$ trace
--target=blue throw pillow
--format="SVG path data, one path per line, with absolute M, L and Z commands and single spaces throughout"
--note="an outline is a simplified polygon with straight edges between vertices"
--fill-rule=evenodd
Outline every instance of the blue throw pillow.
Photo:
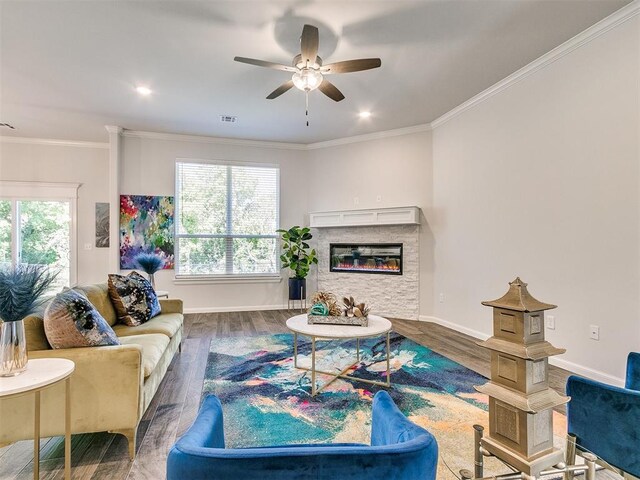
M 119 345 L 120 343 L 112 328 L 84 295 L 74 290 L 66 290 L 54 297 L 47 307 L 44 316 L 44 327 L 48 342 L 54 349 L 114 345 Z

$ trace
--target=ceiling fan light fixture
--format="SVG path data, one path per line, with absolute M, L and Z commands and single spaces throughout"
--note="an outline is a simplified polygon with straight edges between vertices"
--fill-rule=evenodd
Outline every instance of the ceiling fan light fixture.
M 302 91 L 308 92 L 314 90 L 319 87 L 323 80 L 323 75 L 317 70 L 309 68 L 304 68 L 297 72 L 292 75 L 292 80 L 296 88 Z

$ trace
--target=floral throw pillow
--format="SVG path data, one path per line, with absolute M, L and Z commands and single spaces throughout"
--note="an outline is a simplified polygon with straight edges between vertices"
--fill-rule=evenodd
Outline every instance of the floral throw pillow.
M 130 326 L 138 326 L 146 322 L 161 312 L 160 305 L 156 294 L 148 280 L 135 271 L 126 276 L 115 274 L 110 274 L 108 280 L 108 289 L 110 298 L 113 304 L 120 322 Z
M 82 293 L 72 290 L 65 290 L 54 298 L 46 308 L 44 316 L 44 327 L 48 342 L 54 349 L 113 345 L 119 345 L 120 342 L 109 324 Z

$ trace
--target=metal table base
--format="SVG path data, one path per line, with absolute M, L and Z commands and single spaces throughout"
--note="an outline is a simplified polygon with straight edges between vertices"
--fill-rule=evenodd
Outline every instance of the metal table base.
M 347 379 L 385 387 L 390 387 L 390 330 L 386 334 L 386 382 L 364 379 L 349 375 L 346 373 L 360 363 L 360 339 L 369 337 L 362 337 L 356 338 L 356 361 L 344 368 L 339 373 L 320 370 L 316 369 L 316 343 L 318 339 L 323 340 L 334 340 L 337 338 L 311 336 L 311 368 L 303 367 L 298 365 L 298 333 L 294 331 L 294 367 L 301 370 L 311 372 L 311 396 L 313 397 L 339 378 Z M 322 374 L 334 377 L 319 387 L 317 386 L 316 377 L 317 374 Z

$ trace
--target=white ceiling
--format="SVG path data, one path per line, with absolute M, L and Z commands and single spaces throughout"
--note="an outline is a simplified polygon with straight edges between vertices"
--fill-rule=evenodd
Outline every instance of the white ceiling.
M 128 129 L 302 143 L 308 143 L 428 123 L 625 5 L 630 0 L 533 0 L 313 1 L 309 0 L 273 1 L 98 1 L 4 1 L 0 1 L 0 121 L 14 124 L 16 131 L 2 129 L 1 135 L 105 142 L 107 135 L 104 124 L 118 125 Z M 347 98 L 338 104 L 316 91 L 310 94 L 310 127 L 305 127 L 304 94 L 294 88 L 275 100 L 265 100 L 266 95 L 289 78 L 287 73 L 233 62 L 236 55 L 289 64 L 299 49 L 298 38 L 305 22 L 315 25 L 320 29 L 320 55 L 325 63 L 363 57 L 381 57 L 381 69 L 331 76 L 331 80 Z M 133 89 L 143 83 L 155 92 L 143 99 Z M 221 124 L 220 114 L 238 115 L 238 124 Z M 360 110 L 370 110 L 373 116 L 365 121 L 356 115 Z

